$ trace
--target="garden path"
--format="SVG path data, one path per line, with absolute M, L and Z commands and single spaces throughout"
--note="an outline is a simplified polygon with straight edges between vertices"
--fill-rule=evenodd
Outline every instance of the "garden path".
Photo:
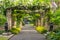
M 34 29 L 34 27 L 29 25 L 30 24 L 26 24 L 23 28 L 23 29 L 20 34 L 14 36 L 9 40 L 45 40 L 45 36 L 36 32 Z

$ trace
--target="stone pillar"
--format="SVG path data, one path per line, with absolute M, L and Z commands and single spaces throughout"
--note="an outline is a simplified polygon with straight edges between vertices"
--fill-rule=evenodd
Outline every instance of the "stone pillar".
M 13 28 L 17 28 L 16 27 L 17 22 L 15 20 L 14 23 Z
M 49 18 L 45 17 L 45 27 L 48 31 L 49 29 L 48 20 L 47 19 Z
M 38 20 L 35 21 L 35 25 L 37 28 L 38 24 Z
M 38 26 L 42 25 L 40 23 L 40 19 L 38 19 Z
M 22 26 L 22 22 L 20 20 L 20 28 L 24 27 Z
M 41 15 L 41 26 L 43 26 L 44 22 L 44 12 L 42 12 Z
M 7 9 L 6 11 L 6 15 L 8 24 L 8 29 L 10 30 L 12 25 L 11 24 L 11 16 L 12 10 L 11 9 Z

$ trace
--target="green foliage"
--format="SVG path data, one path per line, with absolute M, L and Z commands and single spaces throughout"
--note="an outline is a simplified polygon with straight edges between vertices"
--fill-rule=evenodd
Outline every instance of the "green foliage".
M 37 18 L 41 16 L 39 15 L 41 14 L 37 13 L 33 16 L 36 16 Z
M 12 19 L 15 21 L 17 21 L 17 17 L 18 15 L 16 10 L 13 10 L 12 15 Z
M 21 30 L 21 28 L 13 28 L 10 30 L 12 34 L 18 34 Z
M 29 23 L 35 23 L 35 20 L 39 18 L 40 18 L 40 14 L 38 13 L 32 13 L 34 12 L 28 13 L 24 10 L 19 10 L 15 9 L 17 10 L 13 10 L 13 12 L 12 16 L 13 20 L 17 21 L 17 25 L 20 25 L 20 21 L 24 22 L 23 21 L 23 19 L 26 18 L 31 22 Z
M 36 31 L 38 31 L 39 33 L 43 33 L 42 34 L 47 32 L 47 31 L 44 27 L 38 26 L 37 28 L 36 26 Z
M 0 34 L 4 33 L 5 31 L 4 30 L 0 30 Z
M 57 28 L 52 31 L 54 32 L 50 32 L 48 35 L 47 33 L 47 40 L 60 40 L 60 27 Z
M 0 15 L 0 26 L 4 25 L 4 24 L 7 20 L 5 16 L 1 14 Z
M 0 40 L 8 40 L 8 37 L 0 36 Z
M 40 18 L 40 13 L 32 13 L 31 16 L 32 16 L 32 20 L 38 20 L 36 19 Z
M 60 9 L 58 9 L 54 12 L 56 13 L 53 13 L 53 17 L 51 17 L 51 22 L 52 22 L 57 25 L 59 25 L 60 23 Z
M 47 40 L 55 40 L 53 38 L 55 37 L 55 33 L 53 32 L 49 32 L 51 33 L 47 34 Z
M 3 0 L 1 4 L 3 5 L 0 5 L 4 7 L 2 8 L 6 8 L 4 9 L 11 7 L 19 5 L 23 5 L 27 6 L 31 5 L 31 6 L 35 5 L 39 5 L 42 4 L 42 5 L 46 3 L 46 2 L 50 2 L 50 0 Z M 8 5 L 8 3 L 9 3 L 9 4 Z
M 56 33 L 60 32 L 60 27 L 58 27 L 52 31 L 56 32 L 54 33 Z
M 60 32 L 54 33 L 56 32 L 49 32 L 51 33 L 47 34 L 47 40 L 60 40 Z

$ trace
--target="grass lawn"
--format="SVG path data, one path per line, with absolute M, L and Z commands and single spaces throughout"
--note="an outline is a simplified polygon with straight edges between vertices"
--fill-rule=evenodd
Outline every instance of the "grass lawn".
M 6 37 L 1 36 L 0 39 L 1 40 L 8 40 L 8 38 Z

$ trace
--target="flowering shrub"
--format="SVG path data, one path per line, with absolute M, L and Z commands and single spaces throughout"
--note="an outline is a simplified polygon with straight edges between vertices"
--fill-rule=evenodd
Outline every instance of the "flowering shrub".
M 21 30 L 21 28 L 13 28 L 10 30 L 12 34 L 18 34 Z
M 48 31 L 44 28 L 46 27 L 37 26 L 39 27 L 36 27 L 36 31 L 40 33 L 46 33 Z

